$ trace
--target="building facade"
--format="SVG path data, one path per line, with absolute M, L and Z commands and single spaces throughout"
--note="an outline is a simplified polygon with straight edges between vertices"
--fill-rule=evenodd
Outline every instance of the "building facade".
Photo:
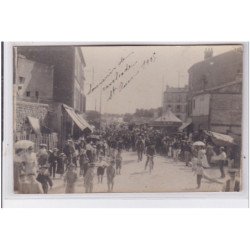
M 60 139 L 59 144 L 62 145 L 69 135 L 79 136 L 86 124 L 82 116 L 86 108 L 86 101 L 84 85 L 85 79 L 84 74 L 85 62 L 81 48 L 76 46 L 23 46 L 17 47 L 16 54 L 16 68 L 14 77 L 15 85 L 15 91 L 18 101 L 35 102 L 49 105 L 47 117 L 47 126 L 54 132 L 58 133 Z
M 84 92 L 84 69 L 86 65 L 81 48 L 74 46 L 34 46 L 30 47 L 22 46 L 17 48 L 18 60 L 17 64 L 19 69 L 17 71 L 16 82 L 21 79 L 23 81 L 20 75 L 20 67 L 22 67 L 21 58 L 26 58 L 26 65 L 33 62 L 35 69 L 37 68 L 37 65 L 45 65 L 53 69 L 53 80 L 48 82 L 44 77 L 48 74 L 43 74 L 44 72 L 32 74 L 33 79 L 31 79 L 29 84 L 32 89 L 29 94 L 34 97 L 38 91 L 40 95 L 44 90 L 47 94 L 47 99 L 44 99 L 45 102 L 54 101 L 52 102 L 64 103 L 69 106 L 74 108 L 77 111 L 82 113 L 85 112 L 86 102 L 86 98 Z M 29 75 L 28 66 L 25 65 L 26 69 L 21 70 L 23 74 Z M 38 78 L 43 78 L 43 84 L 39 84 Z M 25 92 L 21 98 L 25 98 Z M 48 83 L 44 86 L 44 82 Z
M 186 85 L 187 86 L 181 88 L 179 87 L 171 87 L 167 85 L 164 93 L 163 100 L 163 113 L 166 113 L 169 108 L 171 109 L 171 110 L 176 116 L 177 117 L 184 122 L 187 118 L 187 107 L 188 101 L 187 103 L 188 91 L 188 86 Z
M 192 118 L 193 127 L 194 131 L 203 130 L 203 129 L 225 134 L 230 134 L 241 135 L 242 98 L 242 75 L 243 55 L 242 50 L 239 46 L 239 49 L 230 51 L 213 57 L 213 53 L 211 49 L 205 51 L 204 61 L 199 62 L 193 65 L 189 70 L 189 84 L 188 107 L 188 116 Z

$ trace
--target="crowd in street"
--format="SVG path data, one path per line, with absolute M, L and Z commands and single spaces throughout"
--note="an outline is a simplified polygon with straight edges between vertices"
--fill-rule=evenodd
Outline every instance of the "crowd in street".
M 107 192 L 112 192 L 115 184 L 115 175 L 122 175 L 122 156 L 124 151 L 132 151 L 136 152 L 138 162 L 144 161 L 145 156 L 145 171 L 150 164 L 150 172 L 154 167 L 154 157 L 159 155 L 173 159 L 173 164 L 180 161 L 184 162 L 187 168 L 190 168 L 196 176 L 197 189 L 201 188 L 202 177 L 212 182 L 224 183 L 221 181 L 226 177 L 225 166 L 227 166 L 230 178 L 223 187 L 222 191 L 240 191 L 240 184 L 236 177 L 238 171 L 238 167 L 235 160 L 235 151 L 229 147 L 219 147 L 215 145 L 207 138 L 203 138 L 202 135 L 193 135 L 187 136 L 182 133 L 169 134 L 165 131 L 155 129 L 146 127 L 134 128 L 111 126 L 97 132 L 93 135 L 83 136 L 74 141 L 70 136 L 61 149 L 56 148 L 52 149 L 48 149 L 46 144 L 40 144 L 38 152 L 34 153 L 34 148 L 31 144 L 28 148 L 17 148 L 14 161 L 14 188 L 16 192 L 23 194 L 45 194 L 49 193 L 49 189 L 53 187 L 53 183 L 55 179 L 61 179 L 65 186 L 65 193 L 75 193 L 75 187 L 77 180 L 82 179 L 85 193 L 90 193 L 94 192 L 95 177 L 98 183 L 102 183 L 105 174 L 107 182 Z M 218 167 L 221 175 L 220 180 L 210 177 L 206 174 L 206 170 L 214 165 Z

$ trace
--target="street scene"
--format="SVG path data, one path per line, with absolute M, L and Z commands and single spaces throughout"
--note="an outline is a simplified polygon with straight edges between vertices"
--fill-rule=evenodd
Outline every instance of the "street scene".
M 14 81 L 14 139 L 13 192 L 17 194 L 65 194 L 98 193 L 152 193 L 175 192 L 238 192 L 242 190 L 241 142 L 242 134 L 243 45 L 221 45 L 133 46 L 66 46 L 62 45 L 52 46 L 18 46 L 13 49 Z

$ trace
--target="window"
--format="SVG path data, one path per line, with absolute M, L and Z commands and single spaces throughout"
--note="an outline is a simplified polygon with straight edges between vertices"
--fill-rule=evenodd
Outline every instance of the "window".
M 195 100 L 193 100 L 193 106 L 192 104 L 194 110 L 195 108 Z
M 25 80 L 25 78 L 20 76 L 19 77 L 19 82 L 20 84 L 24 84 Z
M 39 96 L 39 91 L 36 91 L 35 94 L 35 95 L 38 100 Z
M 22 86 L 18 86 L 18 90 L 21 90 L 22 88 Z
M 27 91 L 26 94 L 27 97 L 30 97 L 30 91 Z

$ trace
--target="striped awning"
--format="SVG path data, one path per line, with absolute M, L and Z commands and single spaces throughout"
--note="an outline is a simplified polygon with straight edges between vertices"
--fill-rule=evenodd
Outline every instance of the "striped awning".
M 90 130 L 92 133 L 92 129 L 90 124 L 80 115 L 75 112 L 74 109 L 64 104 L 63 105 L 63 106 L 66 111 L 73 121 L 81 131 L 82 131 L 86 129 Z
M 29 122 L 29 123 L 33 130 L 36 134 L 40 134 L 41 133 L 41 129 L 39 119 L 38 119 L 34 117 L 28 116 L 27 118 Z

